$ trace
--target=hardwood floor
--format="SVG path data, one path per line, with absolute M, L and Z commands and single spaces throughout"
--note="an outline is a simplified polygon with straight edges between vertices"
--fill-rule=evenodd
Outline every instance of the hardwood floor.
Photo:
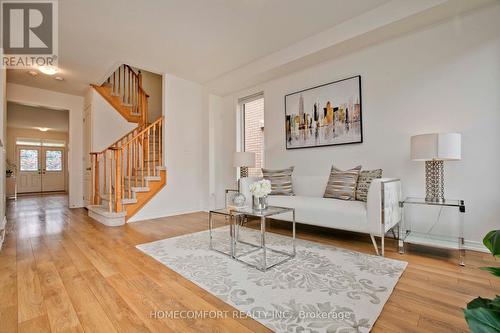
M 108 228 L 90 219 L 84 209 L 68 209 L 66 196 L 61 195 L 22 197 L 15 201 L 8 201 L 8 234 L 0 255 L 0 332 L 84 332 L 180 332 L 187 331 L 210 332 L 269 332 L 264 326 L 251 319 L 158 319 L 151 314 L 156 310 L 224 310 L 233 311 L 231 307 L 156 261 L 135 249 L 134 245 L 207 229 L 207 214 L 203 212 L 128 224 L 124 227 Z M 413 247 L 404 255 L 397 254 L 394 243 L 387 241 L 386 256 L 408 261 L 409 265 L 375 325 L 372 332 L 458 332 L 467 331 L 461 308 L 475 296 L 492 297 L 500 292 L 500 281 L 477 268 L 494 262 L 489 254 L 467 251 L 466 267 L 457 266 L 457 253 L 429 252 Z M 368 236 L 318 228 L 300 226 L 298 228 L 298 237 L 369 253 L 373 250 Z M 286 224 L 272 222 L 271 230 L 286 234 Z

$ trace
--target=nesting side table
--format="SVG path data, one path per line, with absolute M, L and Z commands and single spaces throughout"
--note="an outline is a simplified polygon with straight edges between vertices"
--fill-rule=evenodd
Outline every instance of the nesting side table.
M 280 264 L 294 257 L 296 253 L 295 244 L 296 229 L 295 216 L 295 209 L 284 207 L 270 206 L 264 210 L 257 210 L 250 207 L 217 209 L 209 212 L 209 221 L 210 249 L 231 257 L 238 261 L 263 271 Z M 293 216 L 291 244 L 291 251 L 287 252 L 269 247 L 266 243 L 266 218 L 290 212 Z M 230 222 L 228 239 L 230 243 L 229 252 L 224 252 L 214 248 L 213 243 L 213 214 L 228 216 Z M 241 226 L 240 219 L 244 219 L 248 216 L 260 218 L 260 228 L 259 241 L 255 244 L 248 241 L 241 240 L 239 236 L 239 230 Z M 268 262 L 268 253 L 273 253 L 279 257 L 279 260 L 272 262 Z M 238 251 L 238 243 L 251 248 L 250 250 L 242 251 Z M 247 259 L 254 253 L 261 259 L 257 262 Z
M 404 243 L 408 243 L 448 249 L 454 249 L 459 251 L 459 265 L 464 266 L 465 264 L 465 258 L 464 239 L 463 235 L 464 225 L 465 205 L 464 200 L 449 200 L 447 199 L 441 202 L 426 201 L 425 198 L 408 197 L 399 203 L 402 210 L 402 222 L 403 232 L 399 240 L 399 249 L 400 253 L 404 253 Z M 404 216 L 404 207 L 410 205 L 417 205 L 438 206 L 442 208 L 453 208 L 458 209 L 459 213 L 458 224 L 458 235 L 447 236 L 434 234 L 431 232 L 419 232 L 413 229 L 411 223 L 408 224 Z M 440 221 L 438 219 L 433 227 Z

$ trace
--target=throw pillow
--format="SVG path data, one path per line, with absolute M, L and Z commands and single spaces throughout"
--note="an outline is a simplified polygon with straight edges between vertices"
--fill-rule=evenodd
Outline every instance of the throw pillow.
M 372 180 L 377 178 L 381 178 L 383 170 L 381 169 L 374 170 L 364 170 L 360 172 L 358 179 L 356 190 L 356 200 L 362 201 L 366 202 L 367 200 L 368 190 L 371 184 Z
M 325 190 L 324 197 L 327 198 L 334 198 L 344 200 L 354 200 L 355 198 L 356 188 L 357 182 L 361 168 L 361 166 L 358 166 L 352 169 L 344 171 L 338 169 L 332 166 L 330 176 Z
M 293 191 L 292 182 L 292 174 L 295 167 L 290 167 L 290 168 L 279 170 L 262 169 L 263 177 L 271 182 L 271 191 L 270 195 L 283 195 L 292 196 L 294 195 Z

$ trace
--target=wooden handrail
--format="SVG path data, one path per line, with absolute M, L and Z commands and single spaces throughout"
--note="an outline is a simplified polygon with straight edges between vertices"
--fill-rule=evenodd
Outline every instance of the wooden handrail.
M 128 133 L 112 145 L 101 152 L 91 152 L 91 158 L 93 165 L 93 204 L 100 204 L 103 198 L 109 201 L 108 208 L 110 212 L 121 212 L 123 209 L 122 202 L 123 198 L 132 198 L 132 187 L 136 186 L 144 187 L 148 176 L 158 176 L 158 166 L 162 166 L 163 148 L 162 140 L 163 124 L 163 116 L 147 126 L 139 127 Z M 101 193 L 107 194 L 102 198 Z
M 140 118 L 139 125 L 106 148 L 100 152 L 90 152 L 93 169 L 93 204 L 101 204 L 101 200 L 109 200 L 108 208 L 110 212 L 119 212 L 123 210 L 122 203 L 123 198 L 132 198 L 132 184 L 143 187 L 147 181 L 146 176 L 158 176 L 158 168 L 161 164 L 163 153 L 162 135 L 163 117 L 159 118 L 152 123 L 148 125 L 148 100 L 149 96 L 142 87 L 142 76 L 140 72 L 136 73 L 134 69 L 127 64 L 123 64 L 118 67 L 107 80 L 106 87 L 110 87 L 110 94 L 108 101 L 123 114 L 123 110 L 131 110 L 131 116 Z
M 107 80 L 107 86 L 110 86 L 111 90 L 111 103 L 115 102 L 118 105 L 113 105 L 117 108 L 121 108 L 120 104 L 123 106 L 127 106 L 131 107 L 131 116 L 140 116 L 140 124 L 148 124 L 147 113 L 148 100 L 149 96 L 142 86 L 142 76 L 139 70 L 137 74 L 132 67 L 126 64 L 122 64 L 113 72 Z M 116 97 L 118 97 L 120 101 L 116 102 Z
M 143 133 L 147 132 L 148 130 L 152 128 L 157 124 L 161 122 L 163 122 L 162 121 L 164 117 L 163 116 L 157 119 L 157 120 L 146 127 L 134 137 L 124 144 L 124 146 L 135 140 L 140 137 Z
M 144 127 L 144 124 L 142 124 L 137 127 L 133 129 L 127 133 L 111 144 L 111 145 L 99 152 L 90 152 L 90 154 L 101 154 L 105 152 L 105 151 L 114 147 L 119 143 L 127 137 Z
M 129 70 L 136 78 L 140 80 L 141 79 L 139 75 L 139 74 L 135 73 L 135 70 L 130 66 L 126 64 L 123 64 L 123 66 Z M 146 93 L 142 87 L 142 82 L 140 81 L 139 80 L 140 84 L 138 88 L 148 97 L 149 97 L 149 94 Z M 140 73 L 140 71 L 138 72 Z

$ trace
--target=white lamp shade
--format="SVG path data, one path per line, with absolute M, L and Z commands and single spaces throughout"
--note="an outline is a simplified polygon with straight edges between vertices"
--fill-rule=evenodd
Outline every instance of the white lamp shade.
M 444 160 L 442 161 L 451 160 L 461 160 L 461 133 L 433 133 L 431 134 L 425 134 L 413 136 L 411 138 L 411 159 L 415 161 Z
M 236 152 L 234 155 L 233 162 L 233 166 L 236 167 L 254 167 L 255 165 L 255 153 L 251 152 Z

